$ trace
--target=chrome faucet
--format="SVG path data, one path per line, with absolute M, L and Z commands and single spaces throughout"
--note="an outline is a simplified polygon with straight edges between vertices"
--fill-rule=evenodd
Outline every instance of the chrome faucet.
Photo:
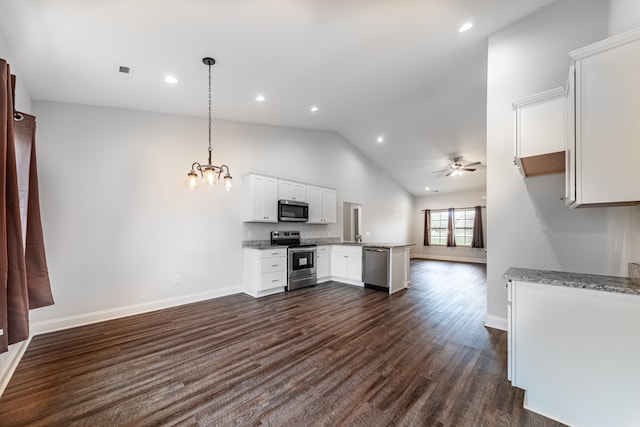
M 356 234 L 355 237 L 355 241 L 358 242 L 362 242 L 362 238 L 361 234 Z

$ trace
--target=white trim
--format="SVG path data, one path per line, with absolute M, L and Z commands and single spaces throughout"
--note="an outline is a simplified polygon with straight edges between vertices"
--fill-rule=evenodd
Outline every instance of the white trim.
M 27 349 L 30 342 L 31 342 L 32 336 L 24 341 L 15 344 L 2 356 L 7 358 L 6 364 L 3 363 L 3 369 L 0 373 L 0 395 L 1 397 L 13 375 L 18 365 Z
M 545 417 L 564 424 L 569 427 L 578 427 L 577 425 L 570 422 L 566 420 L 554 415 L 538 409 L 529 405 L 527 397 L 528 393 L 525 389 L 524 396 L 523 408 L 532 412 L 536 413 Z
M 627 31 L 592 44 L 569 52 L 570 58 L 574 61 L 608 50 L 616 47 L 636 40 L 640 38 L 640 27 L 638 27 Z
M 252 289 L 246 289 L 242 292 L 252 297 L 257 298 L 276 294 L 285 292 L 285 288 L 283 287 L 278 287 L 280 288 L 276 288 L 262 291 L 256 291 Z
M 565 87 L 559 87 L 529 96 L 512 102 L 512 106 L 514 110 L 533 104 L 535 104 L 552 99 L 561 97 L 565 96 L 566 92 Z
M 505 331 L 508 331 L 508 323 L 507 318 L 490 315 L 487 315 L 485 319 L 485 326 L 490 328 L 497 329 Z
M 351 285 L 353 286 L 364 287 L 364 282 L 341 277 L 330 276 L 329 280 L 339 282 L 345 284 Z
M 223 289 L 187 295 L 144 303 L 76 315 L 38 322 L 32 324 L 31 331 L 33 335 L 37 335 L 71 328 L 124 317 L 192 303 L 243 292 L 241 287 L 231 287 Z
M 411 258 L 428 259 L 444 261 L 464 262 L 486 264 L 488 260 L 481 258 L 473 258 L 450 256 L 435 255 L 425 254 L 411 254 L 410 256 Z

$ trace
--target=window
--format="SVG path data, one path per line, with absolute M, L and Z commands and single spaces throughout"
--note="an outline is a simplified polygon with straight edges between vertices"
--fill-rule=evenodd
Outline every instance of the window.
M 441 211 L 431 211 L 431 219 L 430 230 L 431 236 L 430 245 L 446 245 L 447 241 L 448 216 L 448 212 L 445 210 Z
M 455 212 L 455 241 L 457 246 L 471 246 L 472 241 L 475 216 L 475 209 L 457 209 Z
M 454 229 L 456 246 L 464 246 L 471 247 L 473 236 L 475 215 L 475 211 L 472 207 L 471 209 L 456 209 L 454 212 Z M 435 210 L 430 212 L 431 219 L 430 224 L 430 244 L 435 246 L 439 245 L 443 246 L 447 245 L 448 227 L 448 210 Z

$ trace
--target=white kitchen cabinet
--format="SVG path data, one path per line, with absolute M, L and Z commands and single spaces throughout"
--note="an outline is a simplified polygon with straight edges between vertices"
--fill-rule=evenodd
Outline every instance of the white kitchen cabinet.
M 575 110 L 571 111 L 574 115 L 575 135 L 572 145 L 575 151 L 569 160 L 570 173 L 575 175 L 574 187 L 567 179 L 567 196 L 572 207 L 638 204 L 640 200 L 640 169 L 636 164 L 640 156 L 640 122 L 638 116 L 640 106 L 640 27 L 574 51 L 570 53 L 573 65 L 570 81 L 571 88 L 574 92 Z
M 362 277 L 362 246 L 336 245 L 332 245 L 331 250 L 331 264 L 330 262 L 331 276 L 336 280 L 341 282 L 363 286 Z
M 640 364 L 640 330 L 634 326 L 640 324 L 640 295 L 617 293 L 517 281 L 510 283 L 511 312 L 509 330 L 509 371 L 512 384 L 525 390 L 526 408 L 555 419 L 569 425 L 584 426 L 637 426 L 640 421 L 637 400 L 640 395 Z
M 259 297 L 269 295 L 276 293 L 283 292 L 287 284 L 287 247 L 280 248 L 261 249 L 253 248 L 244 248 L 243 253 L 243 278 L 244 292 L 255 297 Z
M 303 202 L 306 202 L 306 185 L 303 183 L 285 180 L 280 179 L 278 182 L 278 198 L 284 200 L 291 200 Z
M 321 245 L 323 246 L 317 246 L 317 260 L 316 264 L 317 274 L 317 278 L 319 282 L 328 280 L 330 276 L 330 257 L 329 259 L 330 251 L 330 246 Z
M 263 222 L 274 223 L 278 222 L 277 214 L 277 210 L 278 192 L 277 194 L 278 181 L 276 178 L 255 174 L 251 174 L 244 177 L 245 193 L 245 222 Z
M 307 201 L 309 205 L 309 215 L 308 224 L 329 224 L 336 223 L 337 219 L 337 191 L 334 189 L 319 187 L 317 186 L 307 185 Z
M 513 102 L 515 127 L 514 148 L 514 161 L 523 176 L 534 176 L 565 172 L 565 159 L 567 116 L 565 88 L 560 87 Z

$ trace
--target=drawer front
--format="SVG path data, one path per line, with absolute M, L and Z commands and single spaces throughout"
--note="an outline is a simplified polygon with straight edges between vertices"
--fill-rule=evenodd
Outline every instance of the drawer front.
M 261 259 L 261 271 L 260 269 L 261 274 L 266 274 L 275 272 L 286 271 L 287 267 L 287 261 L 286 257 L 276 257 L 272 258 L 265 258 Z
M 317 254 L 328 253 L 329 251 L 329 246 L 317 246 Z
M 260 280 L 260 286 L 261 290 L 265 290 L 284 287 L 287 285 L 287 273 L 288 272 L 284 271 L 262 274 Z
M 260 258 L 286 257 L 287 255 L 287 248 L 276 248 L 272 249 L 268 249 L 262 250 L 260 252 Z

